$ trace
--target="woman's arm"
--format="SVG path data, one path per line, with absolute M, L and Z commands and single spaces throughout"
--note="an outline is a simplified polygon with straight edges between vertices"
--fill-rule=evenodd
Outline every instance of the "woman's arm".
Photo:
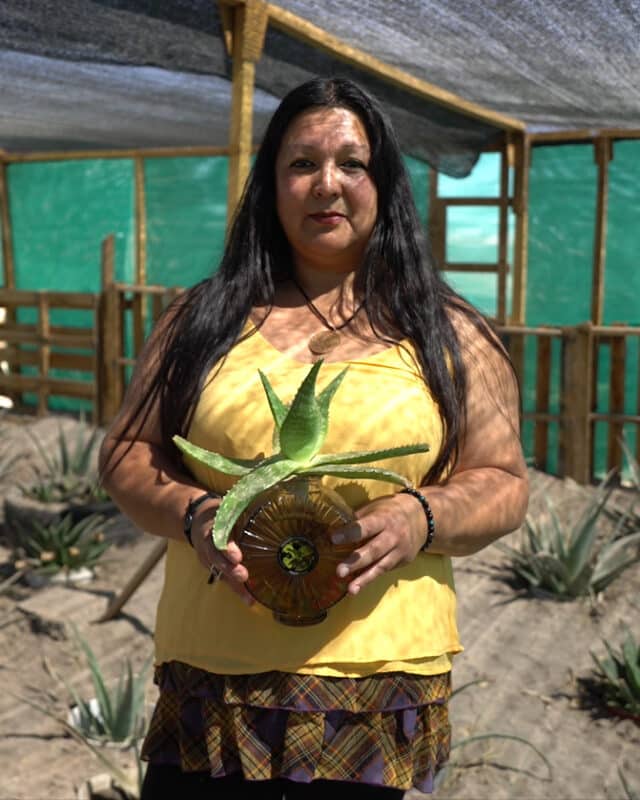
M 106 433 L 100 452 L 100 467 L 104 485 L 119 508 L 140 528 L 152 534 L 187 543 L 183 532 L 185 511 L 189 502 L 205 492 L 206 488 L 199 484 L 166 453 L 161 434 L 159 404 L 157 400 L 139 410 L 140 401 L 148 392 L 170 324 L 171 316 L 165 315 L 148 340 L 139 357 L 121 409 Z M 240 584 L 248 578 L 247 570 L 240 565 L 242 555 L 236 545 L 232 545 L 223 553 L 214 548 L 209 533 L 213 518 L 220 501 L 216 499 L 206 499 L 195 511 L 192 526 L 192 540 L 194 549 L 204 568 L 209 570 L 213 563 L 225 576 Z
M 513 371 L 501 353 L 492 346 L 459 311 L 454 318 L 467 371 L 467 424 L 456 466 L 446 483 L 420 488 L 432 510 L 436 527 L 435 536 L 428 552 L 452 556 L 462 556 L 474 553 L 523 524 L 528 501 L 528 476 L 520 442 L 518 386 Z M 338 567 L 339 574 L 360 573 L 350 584 L 352 594 L 378 575 L 415 559 L 426 539 L 426 520 L 421 504 L 411 495 L 399 493 L 375 501 L 359 511 L 356 523 L 339 531 L 346 541 L 363 541 L 364 545 Z

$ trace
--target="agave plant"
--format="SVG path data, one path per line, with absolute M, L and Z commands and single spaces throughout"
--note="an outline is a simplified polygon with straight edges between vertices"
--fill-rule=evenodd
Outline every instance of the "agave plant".
M 82 502 L 106 499 L 105 491 L 96 486 L 97 482 L 96 470 L 93 464 L 93 455 L 100 443 L 100 431 L 95 427 L 87 437 L 85 427 L 78 427 L 74 440 L 70 442 L 61 425 L 59 426 L 56 451 L 51 455 L 32 432 L 27 432 L 44 463 L 44 470 L 36 469 L 37 478 L 34 483 L 21 487 L 23 494 L 44 502 L 64 502 L 71 501 Z
M 598 693 L 608 707 L 619 710 L 640 720 L 640 643 L 636 642 L 631 630 L 627 628 L 625 637 L 620 651 L 615 651 L 607 640 L 602 640 L 607 652 L 607 657 L 599 658 L 591 651 L 591 655 L 596 665 L 594 672 L 594 681 L 598 689 Z
M 260 494 L 280 482 L 295 476 L 320 476 L 327 475 L 360 479 L 375 479 L 409 487 L 407 479 L 395 472 L 387 469 L 361 466 L 369 462 L 400 456 L 428 452 L 429 446 L 423 443 L 378 450 L 325 454 L 319 453 L 328 432 L 330 404 L 348 369 L 344 368 L 316 397 L 315 386 L 322 360 L 317 360 L 313 365 L 301 383 L 290 406 L 285 405 L 279 398 L 265 375 L 259 372 L 275 425 L 273 440 L 275 453 L 271 456 L 258 460 L 230 459 L 195 445 L 180 436 L 174 436 L 173 441 L 181 451 L 208 466 L 228 475 L 236 476 L 240 479 L 226 494 L 216 514 L 212 530 L 214 545 L 220 549 L 225 549 L 235 524 L 241 515 Z
M 126 661 L 115 686 L 110 689 L 95 654 L 87 642 L 73 627 L 74 635 L 85 656 L 91 676 L 95 697 L 90 700 L 83 699 L 76 690 L 63 680 L 75 703 L 76 714 L 72 716 L 72 723 L 80 733 L 89 738 L 120 743 L 128 743 L 142 735 L 145 724 L 144 701 L 145 684 L 152 657 L 147 658 L 138 674 L 134 677 L 131 662 Z
M 99 515 L 90 515 L 75 523 L 70 513 L 64 517 L 44 524 L 33 518 L 28 528 L 21 527 L 18 533 L 19 548 L 18 555 L 22 557 L 16 561 L 16 567 L 25 563 L 41 575 L 51 575 L 63 570 L 73 570 L 82 567 L 93 567 L 110 545 L 103 532 L 104 518 Z
M 640 532 L 621 536 L 621 523 L 617 525 L 612 535 L 603 544 L 599 544 L 597 523 L 603 515 L 612 490 L 603 486 L 576 521 L 568 526 L 563 525 L 551 501 L 545 498 L 549 514 L 548 520 L 535 521 L 528 516 L 525 523 L 525 537 L 519 548 L 497 542 L 498 547 L 510 557 L 511 567 L 519 578 L 532 588 L 544 590 L 560 597 L 574 597 L 601 592 L 625 569 L 639 560 Z

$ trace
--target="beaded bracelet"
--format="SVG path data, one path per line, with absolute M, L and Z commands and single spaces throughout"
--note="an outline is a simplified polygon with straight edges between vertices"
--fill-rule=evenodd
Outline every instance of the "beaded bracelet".
M 206 492 L 194 499 L 190 499 L 184 514 L 183 523 L 183 532 L 190 546 L 193 547 L 192 534 L 192 526 L 195 512 L 199 505 L 207 499 L 219 499 L 220 495 L 210 492 Z
M 433 541 L 435 534 L 435 522 L 432 510 L 427 500 L 422 493 L 415 489 L 408 487 L 400 491 L 403 493 L 408 493 L 417 499 L 421 504 L 427 520 L 427 535 L 425 543 L 420 547 L 421 551 L 427 551 Z

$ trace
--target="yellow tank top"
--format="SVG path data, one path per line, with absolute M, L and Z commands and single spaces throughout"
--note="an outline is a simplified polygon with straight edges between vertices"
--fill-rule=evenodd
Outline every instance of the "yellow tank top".
M 223 582 L 207 585 L 207 573 L 187 543 L 171 539 L 168 548 L 164 585 L 158 609 L 156 632 L 156 663 L 178 660 L 217 674 L 246 674 L 274 670 L 330 676 L 364 676 L 380 672 L 399 671 L 427 675 L 449 671 L 453 654 L 461 651 L 455 619 L 455 598 L 450 558 L 420 553 L 411 564 L 392 570 L 336 604 L 322 623 L 302 628 L 289 627 L 275 621 L 270 610 L 257 603 L 249 607 Z M 407 344 L 347 362 L 323 363 L 317 382 L 320 391 L 348 364 L 349 369 L 332 402 L 328 434 L 321 452 L 339 452 L 428 442 L 431 452 L 378 462 L 406 476 L 415 485 L 420 486 L 441 444 L 442 430 L 436 406 L 414 362 L 412 347 Z M 273 421 L 257 370 L 262 368 L 282 401 L 289 404 L 309 366 L 280 353 L 258 332 L 234 347 L 201 393 L 188 438 L 196 444 L 229 457 L 250 458 L 272 454 Z M 336 490 L 355 509 L 378 497 L 397 491 L 399 487 L 384 482 L 325 477 L 322 481 Z M 222 494 L 236 480 L 188 459 L 186 464 L 200 483 Z

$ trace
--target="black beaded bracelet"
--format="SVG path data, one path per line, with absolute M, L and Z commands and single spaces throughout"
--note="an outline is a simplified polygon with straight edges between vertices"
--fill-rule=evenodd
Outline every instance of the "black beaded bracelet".
M 183 523 L 183 531 L 186 539 L 191 547 L 193 547 L 192 534 L 192 526 L 195 512 L 199 505 L 207 499 L 219 499 L 220 495 L 210 492 L 206 492 L 194 499 L 190 499 L 184 514 Z
M 408 493 L 417 499 L 422 506 L 427 522 L 427 535 L 426 540 L 421 549 L 423 551 L 427 551 L 433 541 L 435 534 L 435 522 L 432 510 L 427 500 L 422 493 L 415 489 L 407 487 L 400 492 L 403 493 Z

